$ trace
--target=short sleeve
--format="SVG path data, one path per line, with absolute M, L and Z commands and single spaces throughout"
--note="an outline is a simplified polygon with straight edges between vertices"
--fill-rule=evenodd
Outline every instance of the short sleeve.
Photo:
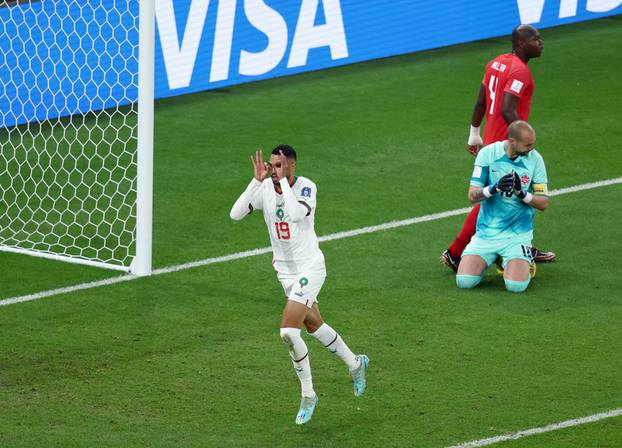
M 508 93 L 513 95 L 519 98 L 523 97 L 529 89 L 529 87 L 532 82 L 532 78 L 531 74 L 526 67 L 522 67 L 514 70 L 510 73 L 504 86 L 504 93 Z
M 534 168 L 534 172 L 532 177 L 532 181 L 531 185 L 533 194 L 536 195 L 548 196 L 548 179 L 545 164 L 543 159 L 540 155 Z
M 477 187 L 484 187 L 488 184 L 489 176 L 489 170 L 488 151 L 481 150 L 478 154 L 475 161 L 473 171 L 471 176 L 470 185 Z
M 307 181 L 302 186 L 299 193 L 297 195 L 297 200 L 306 204 L 312 209 L 316 208 L 317 194 L 317 187 L 313 182 Z
M 486 66 L 485 68 L 484 75 L 483 75 L 481 83 L 486 87 L 487 87 L 490 70 L 490 66 L 492 65 L 494 61 L 489 61 Z

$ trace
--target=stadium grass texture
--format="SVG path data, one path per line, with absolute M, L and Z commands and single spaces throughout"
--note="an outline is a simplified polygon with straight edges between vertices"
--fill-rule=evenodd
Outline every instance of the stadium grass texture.
M 490 273 L 475 291 L 458 291 L 452 274 L 436 261 L 463 222 L 461 216 L 323 244 L 329 276 L 320 298 L 322 313 L 356 351 L 370 355 L 369 390 L 361 400 L 354 399 L 344 366 L 308 337 L 314 380 L 320 401 L 313 421 L 303 429 L 292 424 L 298 404 L 298 383 L 278 334 L 283 295 L 266 255 L 0 308 L 0 445 L 10 447 L 119 447 L 404 446 L 441 447 L 622 407 L 619 394 L 622 385 L 620 269 L 614 258 L 619 249 L 622 185 L 554 197 L 548 211 L 537 216 L 536 243 L 559 253 L 559 261 L 539 267 L 539 274 L 525 295 L 504 293 L 502 278 Z M 266 230 L 260 215 L 235 224 L 228 219 L 228 209 L 252 176 L 248 154 L 286 141 L 299 149 L 299 173 L 315 181 L 319 188 L 316 227 L 319 235 L 463 207 L 473 159 L 464 149 L 471 111 L 485 62 L 509 48 L 507 37 L 166 100 L 156 103 L 156 144 L 154 260 L 156 268 L 268 245 Z M 622 54 L 611 50 L 622 38 L 622 18 L 617 17 L 541 31 L 546 45 L 544 56 L 530 64 L 537 84 L 531 116 L 553 189 L 622 175 L 620 108 Z M 1 253 L 0 299 L 117 275 L 108 271 Z M 622 420 L 615 419 L 498 445 L 512 447 L 615 447 L 622 438 Z

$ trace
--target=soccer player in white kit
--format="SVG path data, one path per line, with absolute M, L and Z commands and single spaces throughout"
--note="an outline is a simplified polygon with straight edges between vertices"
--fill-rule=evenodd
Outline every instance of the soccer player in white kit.
M 317 302 L 317 297 L 326 277 L 324 257 L 314 230 L 317 187 L 310 179 L 295 176 L 297 155 L 290 145 L 279 145 L 272 152 L 269 163 L 264 163 L 262 151 L 257 151 L 251 158 L 254 170 L 254 176 L 249 185 L 232 207 L 230 217 L 237 222 L 257 210 L 262 210 L 270 237 L 273 253 L 273 265 L 287 298 L 281 321 L 280 336 L 288 348 L 297 375 L 300 381 L 302 397 L 295 424 L 304 424 L 310 421 L 318 401 L 313 385 L 307 346 L 301 336 L 301 328 L 303 323 L 308 333 L 343 361 L 347 365 L 354 384 L 354 395 L 360 397 L 366 389 L 365 373 L 369 363 L 367 355 L 354 355 L 338 333 L 322 320 Z

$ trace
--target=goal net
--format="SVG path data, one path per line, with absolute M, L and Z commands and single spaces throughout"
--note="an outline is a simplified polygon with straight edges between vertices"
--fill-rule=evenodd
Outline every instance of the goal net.
M 153 38 L 145 51 L 139 44 L 145 38 L 138 33 L 141 28 L 139 0 L 20 0 L 0 3 L 0 250 L 34 255 L 146 274 L 151 267 L 151 191 L 147 192 L 146 204 L 139 204 L 146 192 L 139 193 L 139 174 L 149 176 L 146 187 L 150 189 L 150 160 L 144 158 L 139 169 L 139 141 L 151 151 L 153 87 L 147 80 L 146 102 L 139 107 L 139 56 L 148 57 L 153 51 Z M 145 225 L 149 228 L 147 238 L 137 244 L 140 231 Z M 142 66 L 153 71 L 153 63 L 141 61 Z M 144 22 L 152 26 L 153 19 L 148 15 Z M 139 111 L 148 114 L 151 110 L 151 117 L 140 117 Z M 146 217 L 148 222 L 140 223 L 140 216 Z M 140 138 L 139 121 L 144 127 Z M 153 2 L 140 0 L 141 6 Z

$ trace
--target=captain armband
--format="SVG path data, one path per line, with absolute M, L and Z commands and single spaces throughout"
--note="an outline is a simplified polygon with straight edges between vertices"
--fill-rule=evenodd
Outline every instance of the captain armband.
M 539 195 L 548 196 L 548 191 L 547 184 L 534 184 L 536 183 L 532 184 L 532 190 L 534 195 Z

